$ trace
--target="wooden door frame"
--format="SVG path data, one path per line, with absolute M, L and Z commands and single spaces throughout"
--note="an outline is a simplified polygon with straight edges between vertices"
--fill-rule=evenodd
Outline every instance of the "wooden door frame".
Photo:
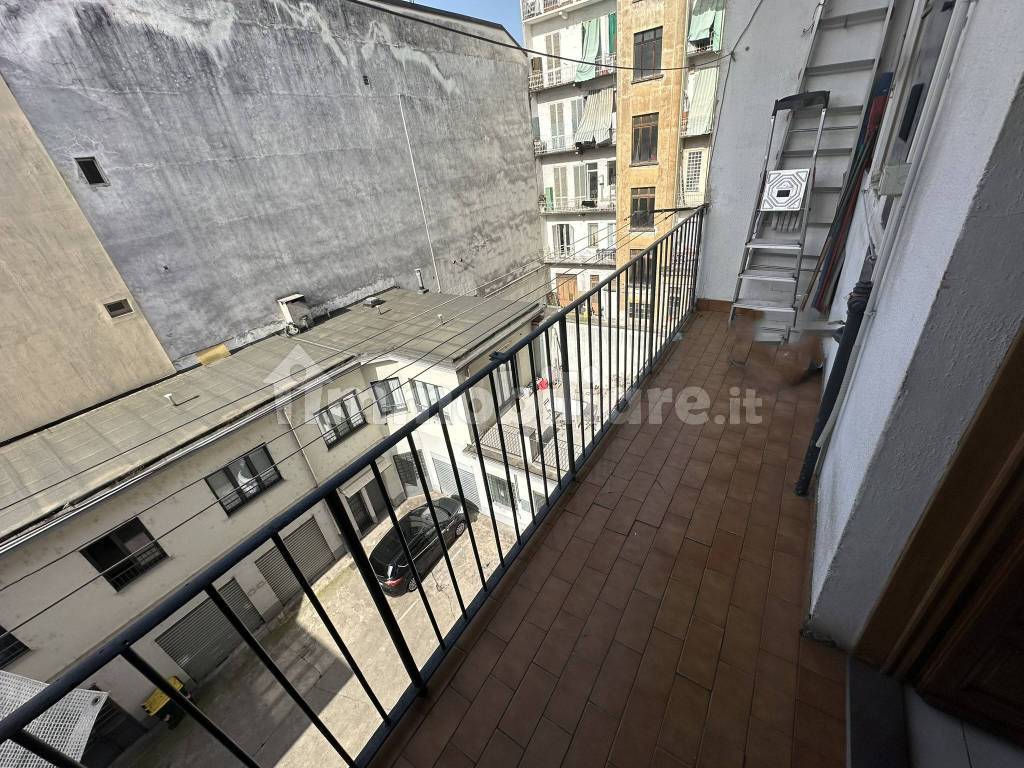
M 1019 401 L 1024 390 L 1024 335 L 1019 331 L 944 476 L 897 563 L 857 645 L 855 654 L 884 672 L 915 682 L 931 659 L 942 652 L 940 644 L 959 629 L 965 602 L 985 587 L 982 582 L 998 567 L 999 548 L 1005 536 L 1013 530 L 1024 489 L 1024 405 Z

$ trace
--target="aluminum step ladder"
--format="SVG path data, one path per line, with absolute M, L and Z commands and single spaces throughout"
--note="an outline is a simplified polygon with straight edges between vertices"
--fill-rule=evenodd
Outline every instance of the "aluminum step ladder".
M 829 106 L 824 126 L 819 135 L 820 109 L 814 106 L 787 112 L 785 134 L 775 155 L 774 168 L 783 170 L 806 168 L 816 146 L 815 182 L 810 189 L 810 212 L 802 239 L 803 251 L 799 255 L 795 248 L 754 251 L 753 266 L 767 261 L 770 269 L 751 269 L 752 277 L 777 277 L 780 265 L 790 267 L 787 275 L 797 275 L 796 298 L 801 301 L 833 219 L 867 109 L 870 92 L 879 71 L 879 59 L 893 10 L 894 0 L 826 0 L 819 8 L 812 24 L 813 35 L 801 76 L 799 92 L 827 90 L 830 94 Z M 795 312 L 773 312 L 755 307 L 764 313 L 760 325 L 761 337 L 787 341 L 795 322 L 805 323 Z M 737 296 L 753 296 L 763 301 L 772 296 L 788 298 L 789 282 L 784 280 L 750 279 Z
M 783 319 L 785 324 L 777 329 L 788 339 L 788 330 L 795 325 L 800 279 L 811 208 L 811 191 L 815 185 L 817 159 L 827 116 L 830 96 L 829 91 L 815 91 L 796 94 L 776 101 L 771 112 L 768 136 L 755 205 L 749 224 L 729 318 L 731 325 L 739 309 L 746 309 Z M 807 167 L 769 169 L 779 113 L 817 108 L 819 115 L 814 142 L 808 153 L 809 163 Z M 783 286 L 781 298 L 767 298 L 748 289 L 755 284 L 774 284 Z

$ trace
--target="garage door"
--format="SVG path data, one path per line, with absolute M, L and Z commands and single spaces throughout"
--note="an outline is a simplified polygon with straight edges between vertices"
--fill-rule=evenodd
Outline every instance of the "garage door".
M 195 681 L 202 681 L 230 654 L 241 641 L 240 637 L 220 610 L 208 598 L 155 639 L 156 643 Z M 218 590 L 225 600 L 246 626 L 252 631 L 263 623 L 262 617 L 237 582 L 233 579 Z
M 441 489 L 444 493 L 458 498 L 458 490 L 452 468 L 449 463 L 433 457 L 435 469 Z M 476 478 L 473 473 L 460 467 L 459 476 L 466 499 L 480 508 L 480 502 Z
M 288 550 L 298 565 L 300 570 L 311 583 L 333 565 L 335 558 L 315 518 L 310 518 L 293 532 L 284 538 Z M 299 592 L 301 588 L 278 549 L 274 547 L 256 561 L 256 565 L 280 602 L 285 603 L 292 597 Z

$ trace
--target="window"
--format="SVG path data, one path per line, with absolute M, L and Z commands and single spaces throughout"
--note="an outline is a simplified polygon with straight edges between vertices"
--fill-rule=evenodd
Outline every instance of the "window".
M 633 80 L 640 80 L 659 76 L 661 71 L 662 35 L 662 27 L 652 29 L 634 34 L 633 69 Z
M 389 378 L 384 380 L 371 382 L 371 387 L 381 415 L 385 417 L 391 414 L 406 411 L 406 405 L 399 378 Z
M 631 192 L 630 229 L 654 229 L 655 187 L 644 187 L 642 188 L 633 188 Z
M 166 553 L 153 538 L 139 520 L 134 518 L 112 532 L 81 550 L 84 557 L 99 571 L 115 590 L 120 591 L 167 557 Z
M 267 449 L 264 445 L 236 459 L 221 469 L 206 478 L 208 485 L 217 497 L 223 509 L 230 514 L 248 501 L 264 492 L 271 486 L 281 480 L 281 476 Z
M 513 398 L 513 391 L 511 373 L 507 364 L 498 367 L 494 372 L 493 378 L 495 391 L 497 398 L 499 409 L 511 402 Z
M 419 481 L 415 461 L 411 453 L 395 454 L 393 458 L 393 462 L 403 485 L 412 487 L 419 486 Z M 421 466 L 423 462 L 423 456 L 422 451 L 417 451 Z
M 443 390 L 439 387 L 429 383 L 416 380 L 412 380 L 411 383 L 415 405 L 418 411 L 423 411 L 438 401 L 443 394 Z
M 550 135 L 553 142 L 564 139 L 565 131 L 563 104 L 559 102 L 549 105 L 549 119 Z
M 366 423 L 356 393 L 352 392 L 344 396 L 316 414 L 316 421 L 326 444 L 330 448 L 337 444 L 350 433 Z
M 599 230 L 599 225 L 596 223 L 588 223 L 588 247 L 598 247 L 600 239 Z
M 630 302 L 629 307 L 629 317 L 635 319 L 646 319 L 648 316 L 648 305 L 645 303 Z
M 560 255 L 571 255 L 573 251 L 573 245 L 574 239 L 572 225 L 564 224 L 556 224 L 552 226 L 552 243 L 555 254 Z
M 130 303 L 127 299 L 121 299 L 116 301 L 107 303 L 103 305 L 111 318 L 115 318 L 130 314 L 134 311 Z
M 18 658 L 27 653 L 30 649 L 12 634 L 8 634 L 6 629 L 0 625 L 0 669 L 4 669 L 12 663 Z
M 110 184 L 103 174 L 95 157 L 83 157 L 74 159 L 86 182 L 92 186 L 105 186 Z
M 513 507 L 511 490 L 506 480 L 505 480 L 487 472 L 486 477 L 487 486 L 493 501 L 508 507 Z
M 688 150 L 686 154 L 686 160 L 684 184 L 684 191 L 688 194 L 695 194 L 700 192 L 701 186 L 703 162 L 703 150 L 699 149 L 695 150 Z
M 658 125 L 658 113 L 653 113 L 642 115 L 634 116 L 632 120 L 632 157 L 631 161 L 633 164 L 652 163 L 657 163 Z
M 572 100 L 571 105 L 571 122 L 573 136 L 577 131 L 583 114 L 585 99 L 581 97 Z

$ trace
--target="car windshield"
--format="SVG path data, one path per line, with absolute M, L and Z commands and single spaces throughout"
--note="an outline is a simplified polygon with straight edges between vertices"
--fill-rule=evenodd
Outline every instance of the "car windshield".
M 446 511 L 450 517 L 460 510 L 460 504 L 456 499 L 445 497 L 436 500 L 435 504 L 438 508 Z

